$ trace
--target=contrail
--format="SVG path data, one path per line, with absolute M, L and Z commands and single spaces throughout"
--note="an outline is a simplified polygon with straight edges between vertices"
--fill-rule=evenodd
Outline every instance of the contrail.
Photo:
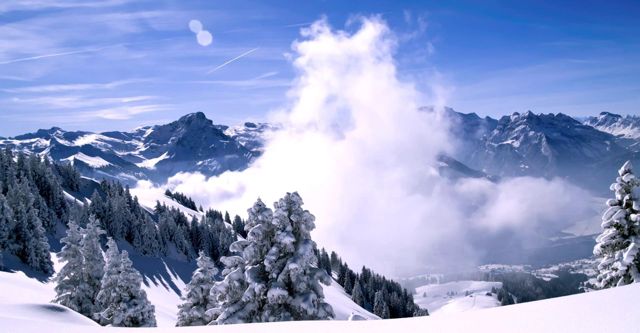
M 234 58 L 229 60 L 214 68 L 208 71 L 206 74 L 210 74 L 226 66 L 231 63 L 252 53 L 259 49 L 258 47 L 253 49 L 252 49 Z
M 122 43 L 109 45 L 98 47 L 70 51 L 40 55 L 27 57 L 8 60 L 1 62 L 0 61 L 0 65 L 3 65 L 15 63 L 41 59 L 55 57 L 71 55 L 77 54 L 98 52 L 106 49 L 119 47 L 124 46 L 129 46 L 160 42 L 179 38 L 181 37 L 173 37 L 171 38 L 167 38 L 149 41 L 146 41 L 134 43 Z
M 9 60 L 8 61 L 0 62 L 0 65 L 4 65 L 9 64 L 20 62 L 35 60 L 46 58 L 63 56 L 76 54 L 96 52 L 109 48 L 123 45 L 122 43 L 117 45 L 113 45 L 96 48 L 79 50 L 64 52 L 47 54 L 15 59 Z

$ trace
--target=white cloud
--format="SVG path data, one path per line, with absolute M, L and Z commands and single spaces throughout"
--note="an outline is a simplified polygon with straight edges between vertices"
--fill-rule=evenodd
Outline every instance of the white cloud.
M 52 8 L 66 9 L 69 8 L 96 8 L 116 6 L 131 2 L 131 0 L 109 0 L 91 1 L 83 0 L 79 1 L 69 0 L 3 0 L 0 4 L 0 13 L 4 13 L 14 11 L 35 11 Z
M 103 83 L 85 83 L 63 84 L 40 85 L 34 86 L 28 86 L 16 88 L 3 89 L 2 91 L 9 93 L 45 93 L 75 91 L 97 90 L 112 89 L 122 86 L 142 82 L 146 80 L 136 79 L 132 79 L 130 80 L 121 80 Z
M 483 252 L 477 246 L 501 231 L 513 232 L 513 239 L 531 240 L 530 234 L 549 227 L 561 227 L 571 217 L 579 215 L 585 208 L 578 198 L 585 193 L 559 180 L 517 179 L 495 184 L 485 180 L 465 180 L 454 182 L 441 178 L 436 171 L 438 153 L 450 151 L 455 138 L 449 136 L 447 119 L 438 112 L 417 112 L 425 99 L 412 84 L 398 80 L 393 56 L 397 39 L 379 18 L 362 19 L 361 28 L 353 33 L 332 30 L 325 21 L 319 21 L 303 31 L 303 39 L 293 44 L 294 58 L 293 64 L 298 74 L 294 87 L 289 93 L 290 103 L 286 110 L 273 114 L 273 120 L 285 126 L 268 141 L 264 154 L 247 171 L 229 172 L 208 179 L 200 174 L 179 174 L 169 180 L 168 186 L 214 208 L 241 214 L 259 197 L 270 204 L 289 191 L 298 191 L 305 200 L 306 206 L 317 218 L 314 237 L 321 245 L 338 251 L 354 268 L 364 264 L 391 274 L 399 274 L 429 266 L 472 264 Z
M 15 103 L 43 106 L 54 109 L 72 109 L 96 107 L 115 104 L 131 103 L 145 101 L 157 98 L 156 97 L 144 95 L 136 96 L 112 97 L 98 97 L 79 95 L 67 95 L 63 96 L 50 96 L 28 97 L 14 97 L 9 100 Z
M 100 118 L 110 120 L 125 120 L 129 119 L 138 114 L 156 112 L 170 109 L 168 105 L 158 104 L 146 104 L 144 105 L 127 105 L 119 106 L 92 111 L 85 113 L 85 116 L 96 118 Z

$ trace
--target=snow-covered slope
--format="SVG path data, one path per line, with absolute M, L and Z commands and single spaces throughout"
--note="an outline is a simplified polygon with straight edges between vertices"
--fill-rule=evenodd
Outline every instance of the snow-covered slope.
M 335 319 L 340 320 L 347 320 L 352 313 L 368 320 L 379 319 L 379 317 L 369 312 L 353 302 L 350 297 L 336 281 L 332 279 L 332 284 L 328 286 L 323 285 L 323 289 L 326 301 L 332 306 L 335 314 Z
M 26 320 L 35 315 L 44 327 L 50 323 L 64 325 L 93 325 L 91 321 L 64 307 L 51 305 L 49 302 L 55 297 L 54 283 L 50 281 L 44 281 L 41 276 L 30 276 L 16 269 L 15 273 L 0 271 L 0 332 L 5 333 L 2 329 L 9 322 L 15 320 L 19 321 Z M 159 327 L 174 327 L 177 319 L 177 306 L 181 303 L 179 293 L 184 289 L 194 267 L 194 263 L 186 263 L 168 259 L 152 258 L 138 255 L 127 243 L 120 243 L 119 247 L 128 251 L 135 267 L 143 274 L 144 282 L 143 288 L 147 294 L 148 299 L 155 306 L 157 323 Z M 341 287 L 333 281 L 330 286 L 323 286 L 327 302 L 332 305 L 337 320 L 347 320 L 352 313 L 366 319 L 379 319 L 378 317 L 354 303 Z M 58 271 L 62 266 L 53 252 L 54 269 Z
M 429 310 L 430 315 L 450 314 L 500 306 L 499 302 L 496 294 L 486 295 L 494 288 L 499 289 L 503 286 L 501 282 L 471 281 L 458 281 L 439 284 L 432 284 L 423 286 L 416 288 L 416 293 L 414 297 L 415 302 L 422 308 Z
M 622 287 L 547 300 L 470 312 L 438 316 L 391 320 L 361 321 L 317 321 L 258 324 L 228 325 L 214 328 L 216 332 L 282 332 L 355 332 L 412 332 L 416 331 L 443 332 L 578 332 L 586 333 L 619 332 L 636 332 L 640 326 L 640 319 L 635 308 L 640 295 L 640 283 Z M 10 305 L 4 303 L 0 308 L 0 327 L 8 332 L 34 333 L 49 332 L 81 333 L 104 332 L 132 332 L 132 329 L 91 326 L 77 318 L 70 319 L 64 312 L 59 316 L 44 315 L 40 306 Z M 211 332 L 213 327 L 203 327 L 134 329 L 138 332 Z M 0 287 L 5 293 L 8 288 L 2 283 Z M 6 275 L 1 275 L 4 283 Z
M 161 188 L 153 186 L 153 184 L 147 181 L 139 181 L 137 186 L 131 189 L 131 194 L 137 197 L 141 206 L 150 212 L 153 212 L 157 202 L 165 205 L 170 208 L 174 208 L 180 211 L 187 216 L 191 218 L 195 216 L 199 219 L 203 218 L 204 213 L 197 211 L 195 211 L 182 205 L 171 198 L 168 197 L 164 194 L 165 190 Z

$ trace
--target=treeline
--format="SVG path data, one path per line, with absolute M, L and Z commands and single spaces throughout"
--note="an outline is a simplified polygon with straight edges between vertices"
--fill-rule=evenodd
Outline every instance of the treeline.
M 6 149 L 0 152 L 0 269 L 4 252 L 14 255 L 29 266 L 46 274 L 54 273 L 49 251 L 50 247 L 47 234 L 54 235 L 57 223 L 67 226 L 71 216 L 83 228 L 91 215 L 100 220 L 100 227 L 106 231 L 106 235 L 115 239 L 127 241 L 143 255 L 158 256 L 176 256 L 189 260 L 194 258 L 201 249 L 207 255 L 216 260 L 229 253 L 229 247 L 237 238 L 237 234 L 245 236 L 243 220 L 237 215 L 232 221 L 229 215 L 215 210 L 206 211 L 201 219 L 194 218 L 190 220 L 180 210 L 157 203 L 153 214 L 145 210 L 127 188 L 117 182 L 103 181 L 85 205 L 74 205 L 64 197 L 64 189 L 72 193 L 80 191 L 81 177 L 71 164 L 55 164 L 36 155 L 27 155 Z M 186 196 L 187 201 L 194 201 Z
M 21 153 L 15 154 L 8 148 L 0 153 L 0 268 L 2 264 L 2 254 L 7 253 L 15 255 L 33 269 L 49 274 L 53 272 L 52 262 L 50 258 L 47 232 L 53 232 L 57 223 L 61 221 L 67 222 L 69 214 L 69 207 L 65 199 L 60 179 L 67 183 L 72 184 L 79 177 L 67 168 L 53 168 L 47 159 L 42 160 L 36 155 L 27 156 Z
M 582 293 L 584 283 L 589 279 L 585 274 L 577 273 L 572 273 L 565 269 L 556 272 L 557 277 L 546 281 L 536 277 L 528 273 L 505 273 L 492 276 L 492 280 L 502 282 L 502 289 L 496 291 L 500 301 L 504 305 L 527 302 Z
M 202 207 L 198 208 L 196 207 L 196 203 L 189 197 L 182 193 L 178 192 L 171 192 L 168 188 L 164 193 L 167 197 L 171 198 L 182 205 L 183 206 L 191 209 L 195 211 L 203 211 Z
M 101 227 L 106 231 L 108 236 L 118 240 L 126 240 L 143 255 L 180 257 L 189 260 L 195 258 L 200 250 L 215 260 L 229 253 L 229 247 L 237 238 L 234 225 L 232 225 L 229 217 L 225 219 L 222 213 L 211 209 L 205 212 L 203 218 L 199 219 L 195 216 L 190 219 L 178 209 L 157 202 L 152 215 L 145 211 L 140 205 L 137 198 L 132 196 L 128 187 L 123 187 L 119 182 L 103 181 L 100 185 L 101 191 L 94 192 L 87 212 L 102 222 Z M 238 216 L 235 220 L 239 227 L 243 228 L 242 220 Z
M 398 283 L 372 271 L 372 270 L 363 266 L 359 273 L 354 272 L 333 250 L 330 255 L 324 248 L 317 252 L 319 267 L 326 271 L 331 275 L 334 271 L 337 277 L 337 281 L 350 296 L 354 302 L 369 311 L 384 319 L 393 318 L 402 318 L 428 315 L 428 311 L 424 309 L 419 308 L 414 302 L 412 293 L 405 289 Z

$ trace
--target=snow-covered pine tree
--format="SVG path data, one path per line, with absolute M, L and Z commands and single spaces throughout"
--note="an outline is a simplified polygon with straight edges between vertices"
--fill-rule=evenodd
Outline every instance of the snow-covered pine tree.
M 329 284 L 331 280 L 326 271 L 317 266 L 316 246 L 309 236 L 314 227 L 314 216 L 302 208 L 303 201 L 297 193 L 289 193 L 275 204 L 275 214 L 259 199 L 249 211 L 249 217 L 245 225 L 247 236 L 246 240 L 238 240 L 231 245 L 230 250 L 240 255 L 220 258 L 225 265 L 223 281 L 217 282 L 210 292 L 219 305 L 208 312 L 214 318 L 212 324 L 227 324 L 232 323 L 328 319 L 334 316 L 332 307 L 325 302 L 323 292 L 320 283 Z
M 219 272 L 213 261 L 201 251 L 197 260 L 197 268 L 193 274 L 191 280 L 187 286 L 181 298 L 184 302 L 179 305 L 178 320 L 176 326 L 198 326 L 207 325 L 212 319 L 205 312 L 214 306 L 214 302 L 209 293 L 215 282 L 215 275 Z
M 208 313 L 213 320 L 210 324 L 226 324 L 256 322 L 262 321 L 260 315 L 266 296 L 268 276 L 263 263 L 264 258 L 271 247 L 274 232 L 274 228 L 272 223 L 273 213 L 260 199 L 248 210 L 248 219 L 245 225 L 247 240 L 239 240 L 231 244 L 231 251 L 239 254 L 235 256 L 221 257 L 221 261 L 224 265 L 223 280 L 215 283 L 211 291 L 211 295 L 217 303 L 216 307 L 211 309 Z M 251 270 L 246 273 L 245 268 Z
M 365 305 L 365 300 L 361 285 L 360 280 L 359 278 L 356 278 L 352 291 L 351 296 L 352 294 L 352 300 L 357 304 L 364 308 Z
M 100 243 L 100 236 L 107 233 L 100 228 L 100 222 L 93 216 L 89 216 L 86 222 L 86 227 L 82 230 L 81 251 L 84 258 L 83 279 L 84 283 L 81 287 L 87 289 L 83 291 L 92 301 L 92 308 L 89 316 L 98 311 L 97 306 L 97 295 L 101 288 L 101 283 L 104 273 L 105 262 L 103 252 Z
M 245 272 L 244 259 L 239 256 L 228 256 L 219 258 L 225 268 L 221 271 L 224 277 L 222 281 L 216 282 L 209 293 L 215 305 L 216 306 L 206 311 L 206 317 L 211 318 L 209 325 L 234 324 L 256 322 L 255 317 L 259 307 L 254 298 L 244 297 L 245 292 L 249 286 L 245 276 Z
M 327 285 L 331 284 L 331 279 L 324 269 L 318 268 L 317 258 L 315 254 L 316 244 L 311 238 L 310 233 L 315 227 L 314 221 L 315 217 L 308 211 L 302 208 L 303 203 L 302 199 L 297 192 L 287 193 L 284 197 L 274 204 L 275 209 L 272 223 L 275 228 L 274 243 L 264 259 L 264 266 L 269 276 L 267 299 L 262 316 L 262 321 L 311 320 L 323 320 L 333 318 L 334 314 L 331 306 L 324 301 L 324 294 L 320 283 Z
M 247 234 L 245 230 L 244 223 L 240 217 L 241 216 L 235 215 L 232 225 L 233 225 L 233 228 L 236 233 L 244 238 L 246 238 Z
M 388 319 L 390 316 L 389 308 L 384 299 L 384 296 L 382 291 L 377 291 L 376 293 L 375 291 L 374 303 L 373 312 L 378 316 L 383 319 Z
M 43 226 L 34 207 L 34 196 L 27 179 L 20 178 L 17 182 L 15 186 L 10 188 L 7 194 L 7 200 L 13 212 L 13 218 L 9 236 L 10 248 L 11 252 L 15 254 L 24 262 L 31 267 L 46 274 L 53 274 L 53 266 L 50 257 L 48 240 L 46 236 L 46 231 Z
M 146 215 L 141 218 L 141 222 L 132 226 L 132 243 L 136 249 L 138 249 L 143 255 L 156 255 L 161 252 L 158 231 L 153 221 Z
M 103 325 L 108 325 L 120 327 L 152 327 L 156 326 L 156 321 L 154 312 L 155 308 L 148 300 L 145 292 L 141 288 L 142 278 L 138 271 L 134 269 L 126 251 L 119 252 L 118 248 L 114 240 L 110 238 L 108 242 L 107 258 L 100 291 L 97 297 L 98 310 L 95 314 L 96 319 Z
M 634 189 L 639 186 L 640 182 L 633 173 L 631 164 L 628 160 L 618 171 L 619 176 L 610 188 L 615 194 L 615 199 L 609 199 L 606 203 L 609 207 L 603 215 L 601 224 L 603 231 L 597 238 L 593 253 L 600 261 L 597 267 L 598 272 L 597 283 L 598 288 L 606 288 L 640 282 L 640 224 L 640 206 L 634 194 Z
M 86 316 L 90 317 L 94 309 L 94 295 L 87 293 L 84 268 L 84 257 L 81 248 L 81 244 L 83 237 L 79 227 L 75 221 L 71 220 L 68 225 L 67 235 L 60 240 L 64 245 L 58 256 L 60 260 L 65 263 L 55 277 L 56 287 L 55 286 L 56 296 L 52 301 L 58 303 Z
M 35 268 L 47 274 L 50 274 L 54 272 L 53 268 L 53 264 L 50 257 L 50 247 L 46 235 L 46 231 L 37 215 L 37 211 L 32 207 L 27 207 L 27 227 L 30 231 L 31 235 L 30 241 L 26 243 L 27 249 L 27 258 L 26 263 L 30 266 Z
M 343 277 L 344 285 L 343 287 L 346 292 L 351 295 L 353 290 L 353 284 L 352 280 L 349 275 L 345 272 L 346 275 Z

